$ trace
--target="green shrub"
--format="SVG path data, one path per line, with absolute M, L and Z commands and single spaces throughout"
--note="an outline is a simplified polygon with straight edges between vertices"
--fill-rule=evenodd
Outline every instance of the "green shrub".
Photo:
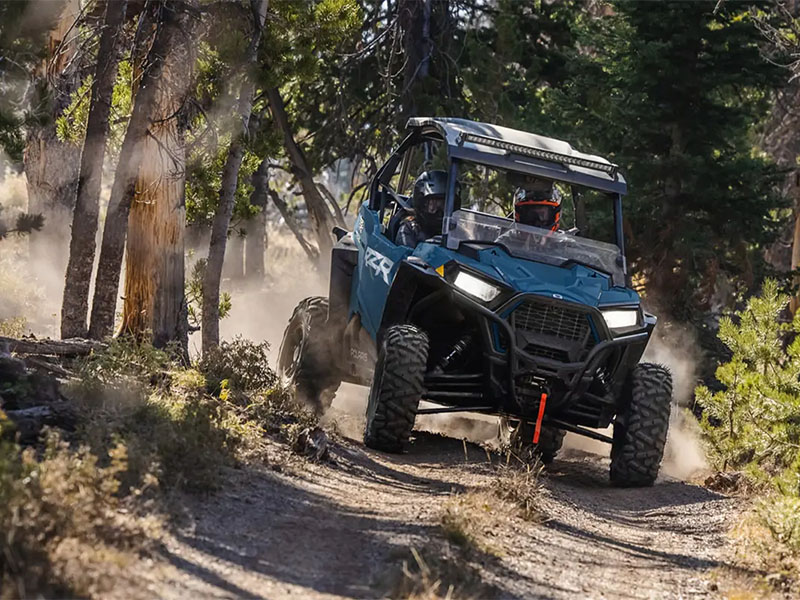
M 81 380 L 70 387 L 70 394 L 81 406 L 84 417 L 81 434 L 94 451 L 101 454 L 119 439 L 129 448 L 128 468 L 122 479 L 124 485 L 136 487 L 146 473 L 156 473 L 162 484 L 193 490 L 213 489 L 218 485 L 222 467 L 233 465 L 239 460 L 261 455 L 267 433 L 293 447 L 301 433 L 316 424 L 315 417 L 295 404 L 290 394 L 280 387 L 277 376 L 269 367 L 267 359 L 268 345 L 238 339 L 224 343 L 197 365 L 202 371 L 181 366 L 170 354 L 129 338 L 112 341 L 107 349 L 95 353 L 83 362 L 79 370 Z
M 719 337 L 731 351 L 731 359 L 717 368 L 716 376 L 724 389 L 713 393 L 703 385 L 696 389 L 697 401 L 703 409 L 701 425 L 712 462 L 720 470 L 737 469 L 767 495 L 757 502 L 746 543 L 750 544 L 752 556 L 769 570 L 793 572 L 796 579 L 800 573 L 800 335 L 800 312 L 791 323 L 781 321 L 788 299 L 773 281 L 766 281 L 760 296 L 751 298 L 744 309 L 730 318 L 723 318 L 720 324 Z
M 204 355 L 200 363 L 200 370 L 205 374 L 209 390 L 213 393 L 219 393 L 228 390 L 233 393 L 235 401 L 248 394 L 276 388 L 278 381 L 276 373 L 270 368 L 268 358 L 269 346 L 267 342 L 258 343 L 243 339 L 238 335 L 232 342 L 223 341 L 219 347 Z
M 760 296 L 751 298 L 744 309 L 736 314 L 734 319 L 725 316 L 720 323 L 719 338 L 732 352 L 730 361 L 717 367 L 716 376 L 724 389 L 714 393 L 704 386 L 697 387 L 696 398 L 703 410 L 701 425 L 710 450 L 710 457 L 717 467 L 724 470 L 732 468 L 745 470 L 757 481 L 766 481 L 769 477 L 797 467 L 800 447 L 800 336 L 800 314 L 790 323 L 780 322 L 780 316 L 787 304 L 788 297 L 780 293 L 775 281 L 767 281 Z
M 774 539 L 794 553 L 800 554 L 800 497 L 795 495 L 773 494 L 759 501 L 756 512 L 762 522 L 767 528 Z
M 84 385 L 106 386 L 110 384 L 117 384 L 121 381 L 134 381 L 145 384 L 153 383 L 163 376 L 172 363 L 172 358 L 169 352 L 155 348 L 150 343 L 138 340 L 130 336 L 120 336 L 111 340 L 107 347 L 100 351 L 94 352 L 80 362 L 78 369 L 78 376 Z

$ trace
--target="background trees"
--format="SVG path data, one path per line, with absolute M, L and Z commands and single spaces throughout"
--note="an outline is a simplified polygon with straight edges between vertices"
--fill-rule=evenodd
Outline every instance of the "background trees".
M 121 329 L 163 343 L 185 336 L 183 231 L 193 252 L 210 258 L 204 289 L 206 347 L 215 345 L 216 310 L 227 282 L 250 272 L 263 282 L 265 224 L 279 219 L 312 262 L 325 261 L 331 242 L 330 227 L 354 211 L 377 164 L 397 140 L 409 114 L 458 115 L 567 138 L 575 147 L 607 155 L 622 165 L 631 185 L 625 224 L 637 283 L 648 302 L 675 319 L 701 325 L 747 296 L 769 272 L 782 267 L 787 284 L 790 260 L 776 261 L 776 233 L 794 225 L 786 207 L 787 181 L 768 156 L 787 168 L 796 162 L 792 120 L 780 117 L 778 99 L 794 98 L 778 56 L 791 55 L 793 12 L 761 3 L 673 2 L 516 2 L 509 0 L 398 0 L 337 0 L 206 3 L 150 1 L 132 4 L 99 0 L 66 17 L 70 3 L 64 0 L 32 34 L 26 30 L 25 2 L 3 7 L 4 21 L 27 32 L 23 37 L 0 31 L 0 85 L 14 93 L 0 107 L 0 138 L 12 167 L 19 169 L 25 139 L 29 166 L 41 145 L 43 123 L 53 123 L 57 144 L 83 145 L 84 179 L 64 169 L 68 181 L 45 189 L 48 203 L 75 202 L 72 260 L 82 268 L 68 271 L 63 315 L 64 336 L 83 333 L 89 293 L 98 165 L 106 147 L 105 183 L 111 187 L 89 331 L 97 338 L 115 332 L 115 312 L 122 308 Z M 580 213 L 583 228 L 598 234 L 611 225 L 589 198 Z M 123 251 L 126 247 L 124 303 L 117 307 Z M 119 47 L 121 74 L 112 78 L 114 53 L 106 49 Z M 263 27 L 254 27 L 256 5 L 265 7 Z M 25 94 L 9 83 L 23 77 Z
M 609 153 L 622 166 L 630 185 L 626 227 L 632 264 L 641 277 L 647 296 L 676 318 L 684 321 L 730 304 L 739 292 L 753 285 L 763 270 L 760 251 L 775 232 L 775 210 L 783 205 L 775 190 L 779 172 L 753 144 L 758 125 L 768 114 L 771 90 L 781 85 L 780 70 L 764 61 L 758 50 L 763 41 L 744 3 L 726 4 L 715 12 L 708 2 L 665 2 L 654 4 L 614 2 L 614 15 L 582 23 L 578 33 L 581 49 L 572 51 L 569 80 L 553 96 L 562 116 L 562 132 L 578 131 L 589 147 Z

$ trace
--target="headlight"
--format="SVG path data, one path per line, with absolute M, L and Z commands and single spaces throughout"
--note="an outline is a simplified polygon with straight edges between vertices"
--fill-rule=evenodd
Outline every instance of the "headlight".
M 602 310 L 601 312 L 609 329 L 612 330 L 627 328 L 632 327 L 638 324 L 638 309 L 616 309 Z
M 489 302 L 498 296 L 500 292 L 500 288 L 478 277 L 472 275 L 464 271 L 459 271 L 454 281 L 455 286 L 466 293 L 485 302 Z

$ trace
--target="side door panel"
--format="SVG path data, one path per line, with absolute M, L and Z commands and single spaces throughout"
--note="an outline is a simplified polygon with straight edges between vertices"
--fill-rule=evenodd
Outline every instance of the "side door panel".
M 350 314 L 360 313 L 362 324 L 371 336 L 376 339 L 386 301 L 391 284 L 402 260 L 412 253 L 413 249 L 395 244 L 383 234 L 377 211 L 371 211 L 365 203 L 360 209 L 353 236 L 359 252 L 358 264 L 354 275 L 351 296 Z

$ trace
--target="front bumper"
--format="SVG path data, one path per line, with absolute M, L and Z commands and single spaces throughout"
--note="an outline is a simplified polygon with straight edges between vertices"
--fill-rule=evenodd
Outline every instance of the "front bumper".
M 520 397 L 518 382 L 520 377 L 531 376 L 550 383 L 559 389 L 547 389 L 548 393 L 555 392 L 548 400 L 548 415 L 554 414 L 579 424 L 595 427 L 607 425 L 616 410 L 616 395 L 629 367 L 638 362 L 655 324 L 646 322 L 642 330 L 598 341 L 581 360 L 567 362 L 528 353 L 518 344 L 515 332 L 500 308 L 495 312 L 455 289 L 451 289 L 453 300 L 467 312 L 481 316 L 481 333 L 490 368 L 490 379 L 495 390 L 490 395 L 502 397 L 500 411 L 525 416 L 525 399 Z M 607 393 L 601 395 L 588 391 L 601 368 L 607 373 L 612 384 Z M 504 348 L 498 348 L 496 333 L 499 329 Z M 521 294 L 513 300 L 518 301 L 528 295 Z M 591 411 L 582 405 L 591 405 Z

